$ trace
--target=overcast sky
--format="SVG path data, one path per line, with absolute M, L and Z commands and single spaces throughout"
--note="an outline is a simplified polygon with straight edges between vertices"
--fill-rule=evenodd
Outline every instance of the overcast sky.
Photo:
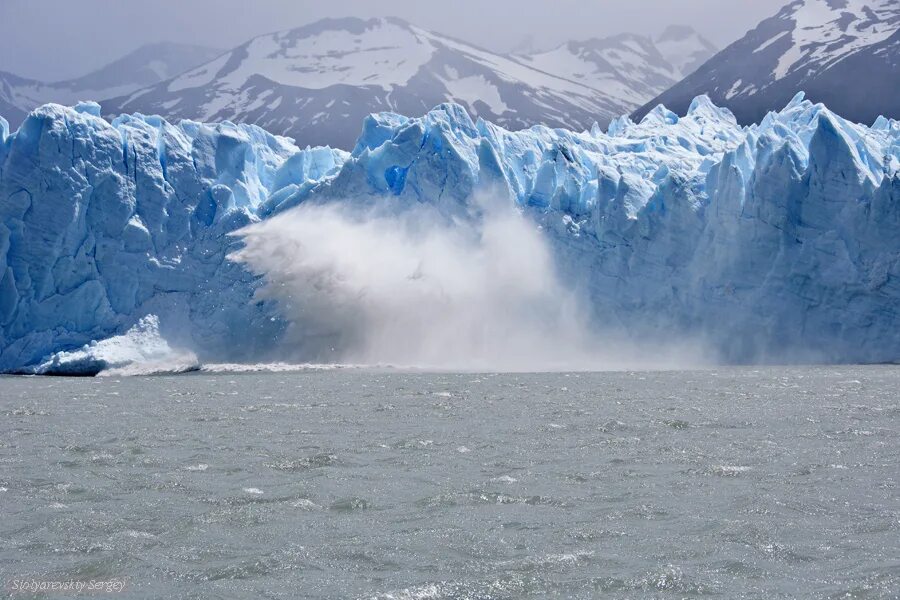
M 783 6 L 788 0 L 148 0 L 0 0 L 0 23 L 4 29 L 0 41 L 0 70 L 44 80 L 56 80 L 82 75 L 117 58 L 145 43 L 164 41 L 186 42 L 227 49 L 259 34 L 295 27 L 329 16 L 397 16 L 421 26 L 495 50 L 506 51 L 529 36 L 541 47 L 565 41 L 629 32 L 655 35 L 670 24 L 690 24 L 719 47 L 725 46 Z

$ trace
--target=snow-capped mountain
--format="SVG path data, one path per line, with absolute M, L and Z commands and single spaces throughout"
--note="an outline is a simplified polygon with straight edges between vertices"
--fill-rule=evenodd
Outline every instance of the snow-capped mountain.
M 583 82 L 618 103 L 624 110 L 612 117 L 626 114 L 628 105 L 641 103 L 667 89 L 692 72 L 716 52 L 716 48 L 689 26 L 669 26 L 656 39 L 634 34 L 623 34 L 602 38 L 568 42 L 548 51 L 523 54 L 520 58 L 535 68 L 569 79 Z
M 369 113 L 389 110 L 412 115 L 423 114 L 433 106 L 449 100 L 459 102 L 478 115 L 515 129 L 542 121 L 557 126 L 584 125 L 618 112 L 620 105 L 603 97 L 583 82 L 562 78 L 528 65 L 422 29 L 393 18 L 364 20 L 348 18 L 328 19 L 288 31 L 258 37 L 214 60 L 174 79 L 102 105 L 108 115 L 136 111 L 209 121 L 225 119 L 259 125 L 268 130 L 293 137 L 301 144 L 330 144 L 349 149 L 359 134 L 359 125 Z
M 170 78 L 190 68 L 208 61 L 218 55 L 221 51 L 200 46 L 172 43 L 158 43 L 143 46 L 121 58 L 93 72 L 81 77 L 53 83 L 46 83 L 0 72 L 0 112 L 15 128 L 28 112 L 41 105 L 50 102 L 71 105 L 82 100 L 101 100 L 122 95 Z
M 623 34 L 606 38 L 568 42 L 548 51 L 520 56 L 522 61 L 538 70 L 556 75 L 565 79 L 584 83 L 612 101 L 616 107 L 615 111 L 596 120 L 601 124 L 622 114 L 627 114 L 629 106 L 636 106 L 671 86 L 681 78 L 679 69 L 666 60 L 650 38 L 631 34 Z
M 740 127 L 730 112 L 699 96 L 682 117 L 658 106 L 639 123 L 618 119 L 607 133 L 540 128 L 511 132 L 484 121 L 474 122 L 460 105 L 441 105 L 418 119 L 387 113 L 367 117 L 352 153 L 326 148 L 302 149 L 253 125 L 178 123 L 137 115 L 104 121 L 97 104 L 40 107 L 11 135 L 0 129 L 0 322 L 0 372 L 92 367 L 104 344 L 61 355 L 110 336 L 151 337 L 154 345 L 194 351 L 201 361 L 352 360 L 354 337 L 341 328 L 365 323 L 371 289 L 352 287 L 365 254 L 346 237 L 330 240 L 331 230 L 318 233 L 335 253 L 298 280 L 305 245 L 290 236 L 310 207 L 340 209 L 365 224 L 379 206 L 389 214 L 435 210 L 439 223 L 476 227 L 485 214 L 482 191 L 494 190 L 499 203 L 524 215 L 544 238 L 562 280 L 585 291 L 584 322 L 644 340 L 699 340 L 724 361 L 894 361 L 900 358 L 900 123 L 882 117 L 871 127 L 854 124 L 798 95 L 787 107 L 751 127 Z M 406 290 L 425 290 L 436 302 L 445 295 L 408 243 L 394 240 L 388 276 Z M 242 256 L 242 240 L 232 234 L 251 224 L 267 243 Z M 502 246 L 517 255 L 527 247 L 506 232 Z M 466 281 L 471 263 L 462 263 L 457 283 Z M 390 363 L 391 356 L 366 356 L 374 362 Z M 81 366 L 64 366 L 78 354 Z
M 369 19 L 328 19 L 288 31 L 260 36 L 221 56 L 178 77 L 103 104 L 104 112 L 111 115 L 136 111 L 174 119 L 223 120 L 257 124 L 273 132 L 293 137 L 301 144 L 329 144 L 349 149 L 358 136 L 358 125 L 369 113 L 389 110 L 409 115 L 421 115 L 440 102 L 455 101 L 476 115 L 513 129 L 538 124 L 588 129 L 595 121 L 603 125 L 673 84 L 680 72 L 663 59 L 650 40 L 633 36 L 568 44 L 549 52 L 522 57 L 496 54 L 393 18 Z
M 654 41 L 656 47 L 665 60 L 676 69 L 679 80 L 689 75 L 695 71 L 718 51 L 716 47 L 692 28 L 684 25 L 671 25 L 664 30 Z
M 661 103 L 676 111 L 684 110 L 697 94 L 706 93 L 720 105 L 730 108 L 742 123 L 758 122 L 772 107 L 783 105 L 800 90 L 813 100 L 823 102 L 850 119 L 870 123 L 879 115 L 900 116 L 900 3 L 896 0 L 795 0 L 707 62 L 695 72 L 646 104 L 633 115 L 639 118 Z

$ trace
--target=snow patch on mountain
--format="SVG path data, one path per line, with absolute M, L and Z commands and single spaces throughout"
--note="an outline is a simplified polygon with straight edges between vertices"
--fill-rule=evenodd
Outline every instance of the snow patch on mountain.
M 257 74 L 281 85 L 317 90 L 337 85 L 362 86 L 376 86 L 386 91 L 395 86 L 405 85 L 432 56 L 434 49 L 429 42 L 428 35 L 390 20 L 368 21 L 362 28 L 340 29 L 316 29 L 306 36 L 293 30 L 254 38 L 224 61 L 219 58 L 213 66 L 203 66 L 188 72 L 172 81 L 168 86 L 171 91 L 178 91 L 212 82 L 206 75 L 215 74 L 219 80 L 218 85 L 228 90 L 238 90 Z M 234 58 L 239 53 L 245 58 L 235 64 Z
M 503 102 L 499 89 L 483 76 L 477 75 L 466 77 L 461 77 L 451 68 L 447 68 L 448 77 L 444 81 L 448 91 L 447 101 L 454 101 L 464 104 L 473 112 L 477 112 L 477 103 L 485 103 L 493 114 L 501 115 L 509 111 L 510 107 Z
M 542 71 L 555 74 L 567 80 L 581 82 L 609 98 L 622 108 L 638 104 L 645 98 L 672 85 L 678 78 L 677 70 L 663 58 L 650 39 L 634 35 L 626 34 L 609 38 L 567 43 L 548 51 L 523 57 L 529 64 Z M 618 110 L 617 116 L 628 110 Z
M 785 104 L 796 92 L 805 91 L 811 98 L 825 103 L 851 120 L 872 123 L 879 114 L 896 117 L 900 114 L 900 96 L 897 83 L 900 79 L 900 4 L 894 0 L 794 0 L 727 48 L 710 59 L 697 70 L 634 112 L 633 117 L 640 118 L 660 103 L 682 112 L 698 94 L 707 94 L 715 101 L 731 109 L 743 124 L 758 122 L 772 107 Z
M 167 85 L 168 90 L 174 92 L 179 92 L 187 89 L 199 87 L 212 83 L 218 74 L 228 62 L 229 57 L 226 53 L 212 61 L 189 71 L 171 80 Z M 139 93 L 131 98 L 140 97 Z
M 790 32 L 792 43 L 791 48 L 780 57 L 773 74 L 776 79 L 780 79 L 803 64 L 814 63 L 820 68 L 824 68 L 864 47 L 876 44 L 885 40 L 895 33 L 900 25 L 900 8 L 894 1 L 878 0 L 806 0 L 793 3 L 796 7 L 792 14 L 785 14 L 783 18 L 793 20 L 794 26 Z M 769 42 L 775 41 L 779 36 Z
M 649 38 L 630 35 L 565 44 L 552 51 L 527 55 L 501 55 L 415 26 L 396 18 L 368 19 L 328 19 L 291 30 L 259 36 L 208 63 L 200 65 L 178 77 L 103 103 L 107 115 L 136 112 L 210 121 L 250 122 L 305 143 L 351 147 L 359 134 L 357 126 L 369 113 L 385 110 L 419 116 L 444 100 L 464 104 L 473 114 L 514 130 L 540 123 L 571 128 L 588 128 L 595 122 L 605 126 L 612 118 L 627 112 L 674 84 L 682 70 L 666 60 Z M 688 45 L 674 58 L 680 62 L 696 54 L 694 33 L 679 32 L 691 39 L 664 42 Z

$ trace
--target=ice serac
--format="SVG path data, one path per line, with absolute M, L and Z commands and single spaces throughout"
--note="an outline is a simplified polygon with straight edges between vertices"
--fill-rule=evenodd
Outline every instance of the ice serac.
M 73 110 L 50 104 L 34 112 L 0 147 L 0 371 L 15 371 L 47 361 L 52 354 L 125 333 L 146 315 L 158 315 L 161 335 L 173 346 L 192 349 L 202 361 L 234 362 L 277 358 L 283 350 L 288 315 L 279 302 L 258 300 L 259 277 L 227 258 L 242 242 L 230 233 L 307 203 L 407 207 L 429 204 L 452 219 L 479 219 L 474 197 L 487 185 L 500 190 L 548 236 L 562 277 L 587 295 L 590 323 L 640 339 L 702 339 L 725 361 L 896 361 L 900 354 L 900 123 L 881 118 L 871 127 L 855 124 L 799 96 L 751 127 L 740 127 L 730 112 L 699 96 L 683 116 L 659 106 L 638 123 L 619 118 L 604 134 L 598 127 L 583 133 L 540 127 L 514 133 L 469 115 L 456 104 L 441 105 L 420 119 L 385 113 L 367 117 L 351 154 L 325 148 L 300 149 L 253 126 L 178 124 L 136 114 L 107 124 L 88 104 Z

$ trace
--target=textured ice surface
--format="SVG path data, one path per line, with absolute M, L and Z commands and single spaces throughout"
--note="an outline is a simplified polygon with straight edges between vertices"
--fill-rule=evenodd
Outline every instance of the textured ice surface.
M 98 342 L 92 342 L 77 350 L 56 352 L 32 371 L 37 374 L 64 375 L 93 375 L 101 373 L 125 375 L 180 372 L 198 369 L 197 357 L 191 352 L 173 349 L 160 334 L 158 318 L 154 315 L 148 315 L 122 335 L 112 337 Z
M 288 141 L 268 134 L 258 128 L 225 123 L 213 126 L 186 121 L 175 127 L 155 117 L 125 116 L 110 124 L 88 110 L 76 110 L 48 104 L 32 113 L 0 150 L 0 371 L 38 363 L 52 352 L 74 348 L 124 332 L 147 314 L 158 315 L 163 336 L 177 346 L 218 351 L 235 360 L 260 355 L 282 328 L 270 306 L 252 301 L 255 277 L 224 258 L 239 242 L 226 234 L 256 220 L 255 208 L 277 185 L 290 190 L 339 167 L 347 154 L 329 149 L 299 150 Z
M 173 125 L 154 117 L 124 116 L 108 124 L 87 104 L 73 110 L 50 104 L 34 111 L 16 133 L 4 133 L 0 152 L 0 371 L 39 364 L 52 354 L 125 332 L 147 314 L 159 315 L 161 335 L 174 345 L 193 349 L 203 361 L 240 362 L 278 359 L 286 322 L 279 305 L 253 297 L 261 279 L 226 257 L 242 243 L 229 233 L 305 202 L 405 206 L 427 203 L 451 218 L 478 219 L 472 197 L 484 185 L 507 190 L 512 202 L 544 229 L 563 277 L 589 294 L 591 322 L 644 339 L 689 337 L 703 339 L 727 361 L 775 360 L 886 361 L 900 359 L 900 175 L 900 124 L 883 118 L 870 127 L 854 124 L 800 97 L 751 128 L 740 128 L 729 113 L 700 96 L 683 117 L 659 107 L 636 124 L 623 117 L 607 131 L 574 132 L 540 127 L 514 133 L 471 118 L 457 105 L 442 105 L 418 120 L 387 113 L 368 117 L 352 154 L 320 147 L 302 150 L 255 127 L 189 122 Z

